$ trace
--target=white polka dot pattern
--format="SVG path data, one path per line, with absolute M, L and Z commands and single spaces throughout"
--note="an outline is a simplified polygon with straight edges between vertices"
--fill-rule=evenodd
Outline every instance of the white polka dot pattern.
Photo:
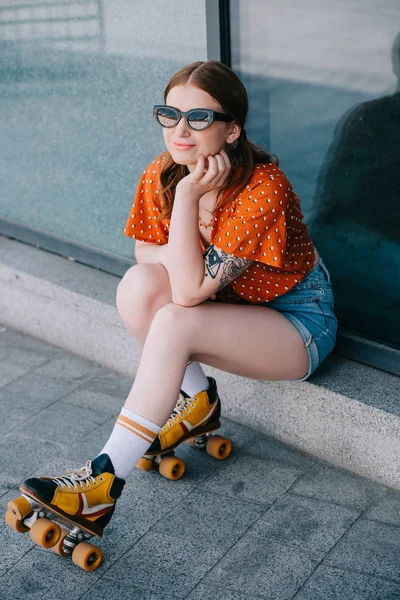
M 162 245 L 168 243 L 169 219 L 160 220 L 156 218 L 162 213 L 157 203 L 157 196 L 159 192 L 159 177 L 163 163 L 167 157 L 165 152 L 153 160 L 145 169 L 139 182 L 136 192 L 132 208 L 124 229 L 124 234 L 129 237 L 149 243 L 153 243 Z
M 234 201 L 216 211 L 209 242 L 227 253 L 254 261 L 248 269 L 217 294 L 221 302 L 238 303 L 250 302 L 254 304 L 270 301 L 287 292 L 306 276 L 311 269 L 314 261 L 314 247 L 309 237 L 307 228 L 303 221 L 299 200 L 283 172 L 275 164 L 259 164 L 254 167 L 253 175 L 246 187 Z M 144 171 L 136 192 L 133 206 L 125 227 L 124 234 L 130 237 L 152 243 L 164 244 L 168 242 L 169 219 L 158 221 L 154 218 L 162 213 L 156 202 L 159 184 L 159 174 L 167 153 L 162 153 Z M 222 202 L 227 198 L 224 194 Z

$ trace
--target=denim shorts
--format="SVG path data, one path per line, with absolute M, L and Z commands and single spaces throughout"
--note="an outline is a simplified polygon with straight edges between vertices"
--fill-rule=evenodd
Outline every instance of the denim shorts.
M 287 293 L 264 305 L 280 312 L 294 325 L 300 334 L 307 350 L 309 361 L 309 367 L 307 375 L 295 381 L 304 381 L 312 374 L 333 349 L 336 340 L 337 326 L 337 319 L 334 313 L 334 301 L 330 277 L 329 273 L 321 257 L 319 261 L 305 278 Z

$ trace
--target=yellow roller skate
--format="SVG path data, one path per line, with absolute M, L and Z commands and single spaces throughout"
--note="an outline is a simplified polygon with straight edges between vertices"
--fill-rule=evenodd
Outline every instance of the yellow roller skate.
M 136 468 L 148 471 L 155 468 L 166 478 L 176 480 L 181 478 L 185 470 L 185 463 L 174 454 L 174 450 L 184 441 L 199 449 L 205 449 L 208 454 L 218 459 L 223 460 L 229 456 L 232 450 L 232 445 L 231 441 L 218 435 L 210 435 L 221 427 L 220 422 L 221 403 L 219 398 L 215 379 L 207 376 L 209 383 L 209 389 L 202 391 L 191 397 L 181 390 L 177 403 L 170 417 L 157 436 L 147 452 L 137 463 Z
M 102 454 L 92 461 L 87 461 L 86 465 L 80 469 L 70 471 L 63 475 L 54 478 L 42 477 L 27 479 L 20 487 L 22 495 L 8 503 L 8 508 L 5 519 L 8 526 L 20 533 L 29 532 L 32 541 L 45 548 L 50 548 L 62 557 L 69 558 L 80 567 L 89 571 L 97 569 L 102 561 L 102 551 L 96 546 L 87 542 L 92 536 L 102 537 L 104 528 L 109 522 L 114 512 L 116 501 L 121 494 L 125 481 L 116 476 L 111 462 L 107 454 Z

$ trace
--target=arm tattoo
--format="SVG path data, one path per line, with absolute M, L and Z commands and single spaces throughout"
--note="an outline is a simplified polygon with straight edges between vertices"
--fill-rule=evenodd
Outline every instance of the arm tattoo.
M 204 257 L 206 265 L 206 276 L 210 275 L 212 279 L 216 278 L 221 268 L 223 270 L 219 286 L 217 292 L 222 289 L 248 268 L 252 261 L 244 258 L 240 258 L 226 253 L 220 249 L 221 256 L 216 250 L 213 245 L 210 245 L 204 253 Z

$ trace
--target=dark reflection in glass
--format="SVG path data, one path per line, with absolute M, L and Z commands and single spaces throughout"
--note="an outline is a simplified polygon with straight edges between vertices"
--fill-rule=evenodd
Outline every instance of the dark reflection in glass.
M 358 104 L 345 113 L 335 128 L 334 137 L 318 177 L 311 220 L 309 224 L 311 235 L 320 253 L 327 263 L 331 272 L 337 306 L 337 312 L 341 326 L 400 347 L 400 98 L 400 32 L 394 41 L 392 55 L 393 71 L 399 81 L 394 94 Z

